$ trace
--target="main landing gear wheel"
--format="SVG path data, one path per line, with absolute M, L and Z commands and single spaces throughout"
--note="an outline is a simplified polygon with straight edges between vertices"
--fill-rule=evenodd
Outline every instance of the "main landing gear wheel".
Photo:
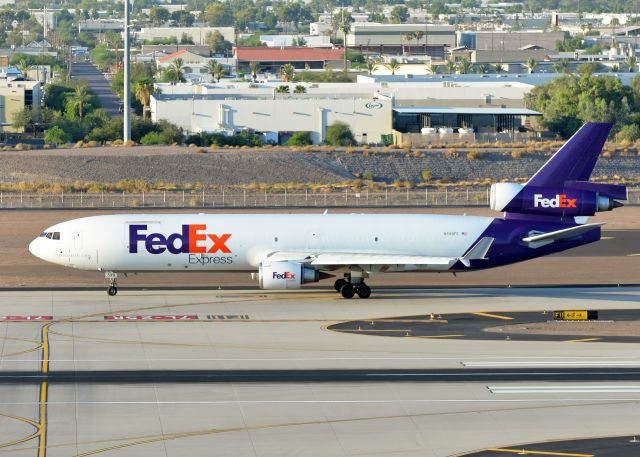
M 111 271 L 107 271 L 106 273 L 105 271 L 105 278 L 109 285 L 107 292 L 109 296 L 114 296 L 116 295 L 118 291 L 117 286 L 117 277 L 118 277 L 117 273 Z
M 349 282 L 342 278 L 337 280 L 336 280 L 334 285 L 335 289 L 337 292 L 341 292 L 341 288 L 346 284 Z
M 365 283 L 361 283 L 357 288 L 356 291 L 359 297 L 364 299 L 369 298 L 371 294 L 371 290 L 369 286 L 368 287 Z
M 343 297 L 349 299 L 353 298 L 354 294 L 355 294 L 355 290 L 354 286 L 350 283 L 346 283 L 341 287 L 340 292 Z

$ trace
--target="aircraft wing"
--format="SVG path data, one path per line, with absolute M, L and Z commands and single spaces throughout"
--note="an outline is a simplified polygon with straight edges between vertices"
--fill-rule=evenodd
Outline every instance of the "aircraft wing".
M 336 252 L 275 252 L 268 256 L 269 261 L 297 261 L 322 269 L 332 270 L 350 266 L 359 266 L 366 270 L 372 269 L 383 270 L 399 266 L 404 266 L 410 269 L 431 270 L 449 270 L 458 260 L 468 267 L 471 260 L 485 259 L 487 252 L 495 239 L 487 237 L 481 239 L 463 257 L 445 257 L 380 253 Z

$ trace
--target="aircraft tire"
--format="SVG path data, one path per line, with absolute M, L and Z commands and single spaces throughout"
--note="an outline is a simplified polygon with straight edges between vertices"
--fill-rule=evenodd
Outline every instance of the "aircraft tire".
M 109 296 L 115 296 L 117 293 L 117 287 L 113 286 L 112 286 L 108 288 L 107 292 Z
M 357 289 L 357 293 L 359 297 L 365 299 L 370 297 L 371 293 L 371 288 L 364 283 L 361 283 Z
M 344 285 L 348 283 L 345 279 L 341 278 L 341 279 L 336 280 L 334 286 L 336 291 L 340 293 L 341 289 Z
M 346 283 L 341 287 L 340 292 L 343 297 L 349 299 L 353 298 L 354 294 L 355 294 L 355 290 L 354 286 L 350 283 Z

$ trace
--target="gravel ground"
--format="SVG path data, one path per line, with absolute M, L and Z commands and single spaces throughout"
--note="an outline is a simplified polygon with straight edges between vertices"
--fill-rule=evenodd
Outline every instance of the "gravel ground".
M 419 182 L 423 171 L 429 170 L 433 180 L 444 179 L 457 181 L 498 180 L 510 180 L 531 176 L 548 158 L 541 154 L 527 154 L 515 160 L 508 153 L 490 152 L 483 159 L 470 160 L 463 156 L 447 159 L 442 152 L 432 151 L 424 153 L 422 157 L 415 157 L 402 151 L 388 151 L 381 153 L 347 153 L 343 151 L 329 152 L 325 151 L 299 152 L 276 150 L 225 150 L 200 154 L 193 148 L 162 146 L 140 146 L 136 147 L 112 147 L 24 151 L 9 151 L 0 153 L 0 182 L 14 182 L 27 181 L 68 183 L 76 180 L 109 183 L 125 179 L 182 184 L 201 182 L 216 185 L 232 185 L 256 182 L 273 184 L 291 182 L 338 183 L 354 179 L 368 170 L 376 180 L 391 182 L 397 179 Z M 618 156 L 609 159 L 601 158 L 593 176 L 622 177 L 632 181 L 640 177 L 640 162 L 636 156 Z

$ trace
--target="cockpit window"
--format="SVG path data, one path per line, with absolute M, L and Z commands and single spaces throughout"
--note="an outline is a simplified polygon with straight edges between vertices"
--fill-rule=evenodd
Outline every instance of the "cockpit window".
M 60 232 L 43 232 L 38 236 L 40 237 L 49 238 L 47 239 L 56 240 L 60 240 Z

